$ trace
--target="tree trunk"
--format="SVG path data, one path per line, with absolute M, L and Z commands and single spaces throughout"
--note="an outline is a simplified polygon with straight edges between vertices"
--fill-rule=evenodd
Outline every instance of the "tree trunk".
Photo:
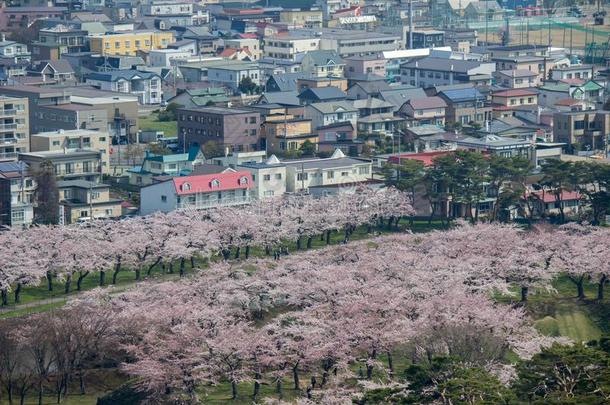
M 136 281 L 140 281 L 141 279 L 141 272 L 140 268 L 136 268 L 135 271 L 135 279 Z
M 250 245 L 246 245 L 245 250 L 245 257 L 247 260 L 250 256 Z
M 41 378 L 38 383 L 38 405 L 42 405 L 43 404 L 42 400 L 43 396 L 43 392 L 44 388 L 43 387 L 42 378 Z
M 172 274 L 174 273 L 173 266 L 173 262 L 170 262 L 168 266 L 168 274 Z
M 69 273 L 66 277 L 64 289 L 64 293 L 67 294 L 69 294 L 71 289 L 72 277 L 71 273 L 70 275 Z
M 14 404 L 13 403 L 13 385 L 11 380 L 9 378 L 9 380 L 6 385 L 7 394 L 7 398 L 10 405 Z
M 21 298 L 20 297 L 21 292 L 22 288 L 22 284 L 21 283 L 17 283 L 16 288 L 14 294 L 15 302 L 16 304 L 20 303 Z
M 180 263 L 179 273 L 180 277 L 184 277 L 185 273 L 185 264 L 186 260 L 185 258 L 181 258 Z
M 272 255 L 271 254 L 271 250 L 269 246 L 267 244 L 265 247 L 265 254 L 268 256 Z
M 295 390 L 299 391 L 301 390 L 300 385 L 300 381 L 299 377 L 298 368 L 299 364 L 297 363 L 292 369 L 293 374 L 294 388 Z
M 301 236 L 299 236 L 296 241 L 296 248 L 297 250 L 301 250 L 301 244 L 302 244 L 301 240 Z
M 105 275 L 106 275 L 105 271 L 101 270 L 100 272 L 99 279 L 99 286 L 104 286 L 105 284 Z
M 373 367 L 373 365 L 367 362 L 367 366 L 366 364 L 367 370 L 367 380 L 368 380 L 372 379 Z M 373 350 L 369 357 L 369 360 L 374 360 L 376 357 L 376 350 Z
M 237 384 L 235 381 L 231 381 L 232 398 L 233 400 L 237 399 L 238 393 L 237 388 Z
M 603 274 L 598 284 L 598 293 L 597 297 L 600 301 L 604 299 L 604 290 L 605 284 L 608 280 L 607 276 L 604 274 Z
M 387 353 L 388 360 L 389 376 L 392 379 L 394 376 L 394 369 L 392 353 L 389 350 Z
M 113 285 L 116 284 L 118 275 L 121 270 L 121 257 L 119 256 L 116 263 L 114 272 L 112 278 L 112 283 Z
M 256 401 L 260 391 L 260 384 L 261 374 L 257 371 L 255 374 L 254 388 L 253 395 L 253 400 Z
M 190 258 L 191 269 L 194 269 L 195 267 L 195 258 L 196 257 L 192 256 Z
M 236 249 L 235 255 L 235 259 L 239 259 L 240 258 L 241 248 L 239 245 Z
M 47 272 L 46 275 L 47 281 L 47 285 L 48 291 L 53 291 L 53 287 L 52 278 L 53 276 L 51 272 Z
M 77 279 L 77 291 L 81 291 L 82 287 L 82 283 L 84 279 L 89 273 L 89 271 L 85 271 L 87 272 L 79 272 L 79 275 Z
M 577 298 L 579 299 L 583 299 L 585 298 L 583 282 L 583 280 L 582 278 L 578 281 L 577 286 L 577 294 L 578 292 Z
M 326 233 L 326 244 L 329 245 L 330 243 L 331 230 L 327 230 Z
M 349 241 L 349 237 L 350 235 L 349 230 L 350 229 L 346 228 L 344 234 L 344 244 L 347 244 Z
M 8 291 L 5 289 L 4 289 L 0 291 L 1 299 L 1 305 L 3 306 L 7 306 L 8 304 Z
M 154 267 L 160 263 L 162 259 L 161 257 L 158 257 L 156 261 L 148 267 L 147 272 L 147 276 L 150 276 Z
M 280 378 L 278 378 L 276 382 L 276 393 L 278 394 L 279 398 L 279 399 L 283 399 L 283 390 L 282 379 Z
M 311 236 L 309 236 L 307 240 L 307 249 L 311 249 L 312 245 L 313 237 Z
M 80 393 L 81 395 L 85 395 L 86 393 L 85 386 L 85 382 L 84 377 L 82 371 L 79 374 L 79 379 Z
M 527 302 L 528 299 L 529 289 L 527 286 L 522 286 L 521 289 L 521 302 L 523 303 Z

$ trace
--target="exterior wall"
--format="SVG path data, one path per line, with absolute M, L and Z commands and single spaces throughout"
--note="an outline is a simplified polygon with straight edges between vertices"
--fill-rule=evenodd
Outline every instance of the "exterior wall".
M 55 168 L 55 173 L 58 180 L 74 180 L 78 179 L 90 181 L 99 181 L 101 174 L 101 167 L 100 154 L 94 154 L 92 153 L 85 156 L 81 154 L 67 154 L 61 157 L 46 157 L 42 158 L 38 157 L 34 157 L 28 154 L 18 156 L 19 160 L 27 163 L 32 171 L 35 172 L 40 169 L 41 163 L 47 160 L 51 161 Z
M 370 180 L 372 171 L 372 163 L 363 161 L 362 164 L 352 165 L 341 167 L 337 167 L 326 169 L 307 169 L 303 170 L 298 164 L 292 165 L 286 167 L 287 175 L 286 192 L 294 192 L 312 187 L 334 186 L 347 185 Z M 306 174 L 305 178 L 301 176 L 303 172 Z
M 280 22 L 298 26 L 307 27 L 321 27 L 323 20 L 323 12 L 320 10 L 284 10 L 280 12 Z
M 506 97 L 492 96 L 492 102 L 505 106 L 509 107 L 513 107 L 525 105 L 538 105 L 538 95 L 526 95 L 528 96 Z
M 84 109 L 80 111 L 55 107 L 37 106 L 34 113 L 34 117 L 31 121 L 31 133 L 47 132 L 61 129 L 68 130 L 73 130 L 82 128 L 92 130 L 100 130 L 105 131 L 107 126 L 108 118 L 105 110 L 101 109 Z
M 239 170 L 244 170 L 248 171 L 252 174 L 254 187 L 251 191 L 251 196 L 256 199 L 260 199 L 276 197 L 283 195 L 286 191 L 286 166 L 266 166 L 262 168 L 256 168 L 245 166 L 239 166 Z
M 312 120 L 312 128 L 316 129 L 322 126 L 333 124 L 339 122 L 343 122 L 347 121 L 351 122 L 353 127 L 356 128 L 357 126 L 357 111 L 346 111 L 341 113 L 340 117 L 338 113 L 324 114 L 309 105 L 305 109 L 305 117 Z
M 290 38 L 272 37 L 266 40 L 264 48 L 264 57 L 282 59 L 295 60 L 297 54 L 316 50 L 320 49 L 320 38 L 300 38 L 302 39 Z
M 386 59 L 360 60 L 347 58 L 343 61 L 345 61 L 345 74 L 348 78 L 353 75 L 364 74 L 373 74 L 385 77 L 386 73 Z
M 229 69 L 218 66 L 208 67 L 208 76 L 207 80 L 212 84 L 217 85 L 223 85 L 237 91 L 241 80 L 246 77 L 250 77 L 253 83 L 257 85 L 261 85 L 261 71 L 257 66 L 256 68 L 252 67 L 241 69 Z
M 370 33 L 370 37 L 366 39 L 347 39 L 343 38 L 337 39 L 329 35 L 322 35 L 320 43 L 320 49 L 327 50 L 336 50 L 340 56 L 344 57 L 360 55 L 376 54 L 380 52 L 397 50 L 399 46 L 399 37 L 377 37 L 372 33 Z
M 92 52 L 102 55 L 128 55 L 135 56 L 138 50 L 146 51 L 156 49 L 164 49 L 175 40 L 172 32 L 152 32 L 138 32 L 130 33 L 110 34 L 102 36 L 94 36 L 90 37 L 90 48 Z
M 140 215 L 148 215 L 157 212 L 169 212 L 174 211 L 177 207 L 177 197 L 174 185 L 172 181 L 164 182 L 144 187 L 140 190 Z
M 551 70 L 551 77 L 553 80 L 576 79 L 591 79 L 591 68 L 587 68 L 583 69 L 575 70 L 577 69 L 563 70 L 559 70 L 555 69 Z
M 89 204 L 84 204 L 81 206 L 73 206 L 59 203 L 63 207 L 64 223 L 67 224 L 72 224 L 77 223 L 80 218 L 116 218 L 122 216 L 122 209 L 120 203 L 116 202 L 110 202 L 106 203 L 94 203 L 91 211 Z M 90 214 L 92 210 L 93 215 Z
M 509 76 L 496 72 L 496 84 L 505 87 L 514 89 L 521 88 L 526 88 L 537 87 L 540 82 L 540 76 L 526 77 L 515 77 Z
M 74 151 L 80 149 L 86 149 L 101 152 L 102 173 L 107 173 L 110 165 L 110 135 L 105 132 L 88 131 L 84 132 L 77 130 L 49 135 L 41 134 L 35 134 L 31 136 L 31 152 L 56 151 Z
M 22 98 L 4 97 L 0 96 L 0 160 L 10 159 L 16 161 L 18 153 L 29 152 L 29 138 L 30 131 L 29 118 L 29 103 L 27 98 Z
M 177 111 L 178 123 L 178 134 L 180 141 L 190 145 L 197 144 L 202 146 L 209 141 L 216 142 L 226 147 L 231 151 L 254 151 L 260 149 L 260 123 L 261 121 L 259 112 L 238 112 L 234 114 L 222 114 L 201 110 L 181 110 Z
M 172 66 L 172 61 L 186 61 L 192 56 L 191 52 L 187 51 L 182 51 L 176 50 L 172 51 L 168 50 L 151 50 L 148 55 L 148 65 L 152 67 L 168 67 Z
M 252 59 L 255 61 L 259 60 L 262 56 L 262 52 L 261 45 L 259 40 L 254 38 L 245 38 L 241 39 L 228 39 L 224 41 L 225 48 L 247 48 L 252 55 Z
M 456 122 L 463 124 L 467 124 L 470 122 L 475 122 L 481 124 L 490 119 L 492 108 L 490 107 L 486 107 L 481 103 L 478 107 L 474 108 L 474 103 L 458 103 L 452 104 L 448 103 L 448 107 L 446 110 L 446 120 L 451 123 Z

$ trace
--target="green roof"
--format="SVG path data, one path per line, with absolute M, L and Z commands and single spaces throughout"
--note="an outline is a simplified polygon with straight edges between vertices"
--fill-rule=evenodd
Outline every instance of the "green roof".
M 587 91 L 594 90 L 598 90 L 603 88 L 603 86 L 594 81 L 588 81 L 582 86 L 580 87 Z

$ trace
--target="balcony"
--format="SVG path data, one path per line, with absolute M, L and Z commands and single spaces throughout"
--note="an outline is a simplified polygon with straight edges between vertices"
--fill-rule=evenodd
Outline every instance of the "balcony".
M 18 128 L 18 125 L 14 123 L 12 124 L 0 124 L 0 131 L 4 131 L 13 130 Z
M 18 143 L 19 141 L 18 139 L 13 137 L 14 138 L 0 138 L 0 145 L 10 145 Z
M 0 109 L 0 117 L 13 116 L 17 114 L 17 110 L 13 109 Z
M 252 200 L 249 195 L 244 197 L 237 197 L 214 199 L 205 200 L 201 200 L 193 202 L 188 201 L 184 201 L 178 204 L 177 209 L 184 210 L 189 209 L 193 209 L 197 210 L 231 206 L 247 204 L 253 201 Z
M 13 159 L 17 158 L 17 154 L 16 152 L 12 152 L 2 153 L 0 151 L 0 159 Z

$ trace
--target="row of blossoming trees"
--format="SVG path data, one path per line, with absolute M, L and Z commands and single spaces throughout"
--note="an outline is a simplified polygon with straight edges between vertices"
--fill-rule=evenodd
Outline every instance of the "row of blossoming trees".
M 24 230 L 14 229 L 0 234 L 0 244 L 3 248 L 0 257 L 0 290 L 3 304 L 8 303 L 8 293 L 13 289 L 17 303 L 23 286 L 37 284 L 46 278 L 51 290 L 53 277 L 65 280 L 65 289 L 68 293 L 74 284 L 80 291 L 83 280 L 94 272 L 98 274 L 100 286 L 109 282 L 116 283 L 119 272 L 127 270 L 135 272 L 135 278 L 139 280 L 143 271 L 150 273 L 156 265 L 172 268 L 178 265 L 180 274 L 184 273 L 186 261 L 204 260 L 219 254 L 225 258 L 249 256 L 251 248 L 259 248 L 277 256 L 287 241 L 296 242 L 298 248 L 311 247 L 312 239 L 321 235 L 329 243 L 332 231 L 342 231 L 346 241 L 357 226 L 366 225 L 371 228 L 378 225 L 393 226 L 400 218 L 414 213 L 406 194 L 392 189 L 379 191 L 366 189 L 354 194 L 347 194 L 317 199 L 305 196 L 296 196 L 264 201 L 244 208 L 232 207 L 208 211 L 185 211 L 117 221 L 102 221 L 76 226 L 40 226 Z M 107 273 L 111 275 L 111 280 L 106 280 Z
M 397 376 L 396 356 L 409 356 L 409 362 L 449 354 L 466 363 L 485 367 L 507 382 L 512 368 L 504 364 L 509 352 L 526 359 L 552 341 L 538 334 L 521 307 L 500 304 L 491 299 L 495 294 L 519 292 L 524 301 L 530 292 L 547 287 L 558 273 L 567 274 L 581 298 L 585 280 L 596 280 L 602 296 L 607 272 L 605 256 L 610 244 L 609 230 L 576 225 L 527 231 L 510 226 L 482 224 L 426 234 L 398 234 L 286 256 L 279 260 L 252 258 L 246 261 L 219 261 L 185 279 L 143 284 L 120 295 L 104 288 L 91 293 L 57 313 L 35 315 L 9 328 L 3 325 L 5 348 L 14 348 L 14 372 L 10 378 L 20 388 L 27 381 L 40 392 L 52 380 L 59 398 L 68 391 L 69 381 L 81 380 L 86 370 L 109 362 L 107 357 L 136 379 L 137 388 L 159 403 L 195 403 L 211 384 L 229 384 L 234 396 L 260 397 L 262 384 L 274 386 L 279 395 L 287 382 L 302 393 L 304 401 L 348 404 L 354 393 L 341 391 L 359 367 L 364 378 Z M 93 235 L 109 234 L 90 243 L 82 236 L 72 243 L 86 243 L 87 251 L 73 256 L 73 274 L 104 264 L 144 268 L 158 261 L 175 262 L 215 252 L 233 257 L 237 250 L 259 245 L 274 250 L 286 240 L 315 238 L 330 228 L 312 225 L 318 222 L 349 232 L 356 224 L 372 224 L 402 216 L 409 206 L 367 214 L 375 197 L 395 206 L 405 200 L 392 192 L 381 197 L 375 193 L 354 208 L 328 209 L 322 214 L 306 205 L 319 203 L 305 199 L 290 201 L 297 206 L 293 211 L 268 208 L 282 214 L 251 222 L 258 215 L 248 209 L 210 212 L 209 218 L 192 220 L 186 215 L 136 220 L 128 232 L 113 233 L 111 226 L 93 229 Z M 147 254 L 148 238 L 155 238 L 150 223 L 163 222 L 163 250 Z M 39 242 L 38 250 L 54 243 L 50 232 L 48 243 Z M 31 251 L 30 265 L 36 265 L 37 255 Z M 248 382 L 252 392 L 239 391 Z M 257 234 L 262 226 L 268 232 Z

